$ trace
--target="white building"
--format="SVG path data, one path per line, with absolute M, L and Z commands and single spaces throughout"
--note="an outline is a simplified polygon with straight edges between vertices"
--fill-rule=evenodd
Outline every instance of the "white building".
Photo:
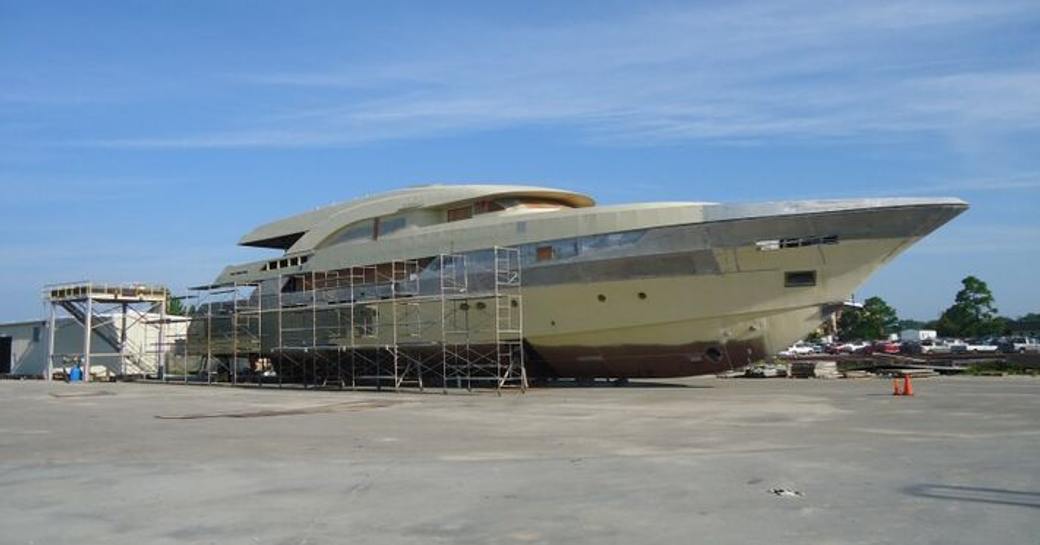
M 101 323 L 94 322 L 91 340 L 91 376 L 153 375 L 157 372 L 160 346 L 164 347 L 163 353 L 171 351 L 178 340 L 184 338 L 187 330 L 187 318 L 168 317 L 161 346 L 159 336 L 159 314 L 126 314 L 126 340 L 121 354 L 119 347 L 124 316 L 119 312 L 94 317 Z M 49 334 L 46 320 L 38 320 L 0 324 L 0 374 L 41 377 L 46 374 Z M 54 371 L 68 369 L 81 361 L 84 347 L 84 326 L 72 317 L 57 319 L 54 335 Z
M 927 330 L 923 329 L 919 330 L 915 329 L 905 329 L 900 332 L 899 339 L 904 342 L 918 342 L 928 340 L 935 340 L 938 336 L 936 330 Z

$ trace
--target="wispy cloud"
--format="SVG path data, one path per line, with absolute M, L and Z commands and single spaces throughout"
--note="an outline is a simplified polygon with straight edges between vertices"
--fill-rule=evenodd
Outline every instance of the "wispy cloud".
M 1027 51 L 1005 50 L 996 54 L 990 41 L 1026 24 L 1040 22 L 1040 11 L 1033 2 L 982 2 L 962 1 L 862 3 L 789 1 L 710 5 L 551 28 L 500 30 L 445 35 L 403 60 L 384 59 L 303 73 L 289 71 L 235 76 L 239 84 L 276 93 L 285 107 L 280 112 L 265 112 L 253 125 L 229 120 L 222 129 L 194 134 L 135 136 L 91 141 L 91 145 L 144 148 L 201 148 L 338 146 L 383 140 L 509 127 L 551 125 L 573 128 L 598 143 L 632 145 L 692 139 L 747 143 L 770 139 L 832 139 L 926 131 L 1031 130 L 1040 128 L 1040 63 Z
M 1040 253 L 1040 228 L 1026 225 L 973 225 L 969 227 L 950 227 L 924 240 L 911 248 L 907 253 L 939 255 L 955 255 L 960 256 L 1005 253 L 1019 255 Z
M 898 195 L 927 194 L 939 192 L 947 192 L 962 191 L 966 192 L 1019 191 L 1040 190 L 1040 173 L 1032 172 L 1013 175 L 949 180 L 944 182 L 924 184 L 909 184 L 899 188 L 892 188 L 883 192 L 887 194 Z M 876 193 L 877 189 L 871 190 Z
M 931 174 L 925 179 L 913 179 L 914 173 L 908 173 L 905 180 L 878 180 L 872 183 L 857 183 L 853 189 L 841 189 L 826 196 L 833 198 L 847 198 L 887 196 L 964 196 L 981 193 L 988 194 L 1011 192 L 1031 192 L 1040 190 L 1040 172 L 1023 172 L 1015 174 L 974 177 L 957 177 L 946 179 L 936 179 Z M 785 198 L 819 198 L 818 189 L 814 191 L 796 195 L 785 195 Z
M 3 188 L 5 197 L 12 203 L 14 210 L 41 205 L 66 205 L 72 203 L 99 203 L 132 200 L 142 192 L 154 192 L 157 188 L 178 185 L 189 185 L 197 182 L 192 180 L 166 177 L 122 177 L 42 176 L 30 179 L 23 177 L 0 175 L 0 184 Z
M 943 188 L 951 190 L 990 191 L 1019 190 L 1025 190 L 1040 189 L 1040 174 L 1029 175 L 1001 178 L 980 179 L 950 184 L 945 186 L 934 186 L 934 188 Z

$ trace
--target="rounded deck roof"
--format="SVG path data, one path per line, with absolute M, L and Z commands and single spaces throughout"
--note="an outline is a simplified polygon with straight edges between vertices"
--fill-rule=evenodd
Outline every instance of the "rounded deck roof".
M 358 221 L 384 216 L 407 210 L 440 207 L 480 198 L 530 197 L 554 199 L 576 208 L 595 206 L 595 202 L 590 196 L 576 192 L 544 187 L 512 185 L 428 185 L 394 190 L 324 207 L 259 226 L 240 239 L 239 245 L 274 248 L 288 250 L 312 231 L 325 233 L 334 231 Z M 311 248 L 304 242 L 303 247 L 293 249 L 303 251 Z

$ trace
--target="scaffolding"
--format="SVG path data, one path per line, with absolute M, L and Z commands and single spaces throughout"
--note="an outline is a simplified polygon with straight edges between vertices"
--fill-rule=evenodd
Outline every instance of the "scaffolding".
M 240 383 L 240 377 L 263 374 L 256 366 L 261 363 L 263 326 L 263 291 L 260 283 L 234 283 L 226 286 L 206 286 L 193 289 L 191 294 L 180 298 L 187 304 L 188 324 L 183 339 L 174 339 L 175 344 L 167 347 L 181 363 L 179 368 L 164 367 L 160 376 L 163 381 L 204 382 L 208 383 L 221 382 Z
M 395 260 L 376 265 L 354 266 L 334 270 L 287 272 L 260 282 L 198 287 L 187 298 L 191 321 L 185 338 L 171 345 L 174 360 L 180 363 L 179 374 L 165 368 L 161 376 L 168 381 L 244 384 L 294 384 L 309 388 L 323 387 L 391 389 L 440 387 L 445 393 L 450 388 L 515 388 L 525 392 L 528 384 L 524 360 L 521 257 L 518 249 L 500 247 L 470 254 L 442 254 L 428 258 Z
M 83 381 L 92 380 L 92 365 L 95 358 L 116 359 L 116 377 L 147 376 L 164 367 L 164 335 L 169 292 L 165 287 L 140 284 L 108 284 L 83 281 L 44 287 L 43 297 L 49 308 L 47 354 L 45 380 L 52 381 L 56 359 L 61 357 L 61 367 L 65 369 L 67 361 L 82 364 Z M 83 327 L 82 350 L 70 353 L 55 353 L 55 336 L 57 320 L 60 313 L 65 313 Z M 136 325 L 153 323 L 155 314 L 159 315 L 157 349 L 153 351 L 147 342 L 135 342 L 128 334 Z M 98 352 L 93 343 L 95 335 L 112 348 L 114 352 Z
M 148 319 L 145 323 L 152 327 L 145 330 L 144 346 L 152 347 L 157 363 L 162 357 L 163 364 L 156 366 L 154 374 L 150 374 L 145 378 L 153 378 L 161 380 L 169 380 L 173 377 L 187 381 L 189 376 L 187 371 L 189 364 L 187 350 L 189 317 L 166 314 Z M 185 297 L 174 297 L 169 298 L 183 301 Z M 154 332 L 155 339 L 148 336 Z

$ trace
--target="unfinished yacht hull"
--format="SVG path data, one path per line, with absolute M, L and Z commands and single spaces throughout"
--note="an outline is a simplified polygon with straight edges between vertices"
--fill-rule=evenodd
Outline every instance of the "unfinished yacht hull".
M 225 268 L 215 285 L 255 284 L 266 294 L 255 302 L 265 319 L 252 357 L 282 354 L 286 346 L 283 312 L 268 316 L 273 305 L 293 306 L 311 313 L 297 348 L 310 352 L 346 347 L 378 350 L 401 341 L 400 306 L 378 295 L 363 304 L 376 319 L 358 330 L 356 308 L 350 310 L 349 326 L 334 327 L 346 318 L 325 305 L 340 304 L 346 296 L 323 302 L 309 291 L 320 288 L 319 275 L 365 267 L 376 269 L 395 260 L 414 260 L 415 270 L 406 276 L 417 285 L 409 307 L 418 325 L 411 340 L 435 352 L 449 325 L 424 329 L 420 325 L 446 319 L 445 307 L 456 315 L 465 307 L 467 325 L 473 322 L 468 305 L 495 305 L 495 301 L 446 303 L 433 297 L 444 279 L 437 255 L 453 254 L 475 263 L 487 261 L 496 246 L 515 249 L 522 272 L 523 311 L 514 299 L 507 315 L 522 325 L 522 339 L 528 349 L 528 374 L 564 377 L 679 377 L 731 370 L 766 357 L 813 331 L 880 267 L 967 208 L 959 199 L 870 199 L 749 204 L 671 203 L 594 207 L 586 197 L 560 192 L 558 199 L 571 198 L 570 204 L 549 210 L 509 208 L 452 222 L 453 207 L 447 210 L 447 221 L 434 221 L 442 211 L 426 216 L 423 202 L 404 192 L 401 203 L 374 198 L 385 218 L 375 220 L 371 239 L 352 240 L 362 212 L 347 220 L 318 211 L 265 226 L 243 239 L 243 244 L 285 246 L 287 257 Z M 414 214 L 420 228 L 383 235 L 380 226 L 397 221 L 401 214 Z M 467 198 L 506 191 L 495 186 L 442 186 L 472 189 Z M 551 191 L 508 188 L 511 194 L 552 195 Z M 496 337 L 467 334 L 467 342 L 477 346 Z M 450 195 L 437 203 L 457 203 L 460 195 Z M 320 338 L 319 330 L 339 331 Z M 355 308 L 363 300 L 351 295 Z

